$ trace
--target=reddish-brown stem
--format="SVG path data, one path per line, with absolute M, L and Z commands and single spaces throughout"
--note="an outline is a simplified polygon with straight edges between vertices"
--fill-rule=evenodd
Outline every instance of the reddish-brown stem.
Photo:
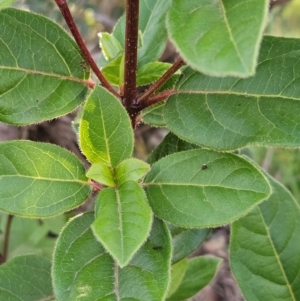
M 124 93 L 123 102 L 126 108 L 129 113 L 132 120 L 136 118 L 136 113 L 132 106 L 136 103 L 136 81 L 137 59 L 138 37 L 139 9 L 139 0 L 126 0 L 126 16 L 125 53 L 124 89 Z
M 140 103 L 147 102 L 152 94 L 156 91 L 161 87 L 162 87 L 165 82 L 181 67 L 185 64 L 181 57 L 175 61 L 175 62 L 163 75 L 160 79 L 159 79 L 144 93 L 138 97 L 138 102 Z
M 148 98 L 148 100 L 143 102 L 138 105 L 139 109 L 142 110 L 152 105 L 156 104 L 165 100 L 170 96 L 178 92 L 175 90 L 166 90 L 152 97 Z
M 11 225 L 13 217 L 13 215 L 8 215 L 8 216 L 6 224 L 5 232 L 4 237 L 4 243 L 3 248 L 2 255 L 0 259 L 0 264 L 2 264 L 6 262 L 8 253 L 9 239 Z
M 81 36 L 70 11 L 66 0 L 55 0 L 55 1 L 63 16 L 74 38 L 82 53 L 82 54 L 86 61 L 90 66 L 102 85 L 113 94 L 117 97 L 119 97 L 119 95 L 110 84 L 99 69 L 86 46 Z
M 89 184 L 95 191 L 99 191 L 103 189 L 102 188 L 98 183 L 91 181 L 90 180 Z

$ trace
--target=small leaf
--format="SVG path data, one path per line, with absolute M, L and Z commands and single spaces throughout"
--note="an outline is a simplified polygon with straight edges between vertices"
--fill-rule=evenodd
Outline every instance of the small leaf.
M 94 234 L 117 262 L 120 267 L 126 266 L 133 256 L 141 246 L 145 242 L 150 231 L 152 220 L 152 212 L 149 206 L 143 189 L 136 183 L 132 181 L 127 181 L 116 189 L 110 188 L 103 189 L 99 194 L 97 201 L 98 202 L 96 219 L 91 226 Z
M 231 230 L 230 261 L 231 267 L 235 277 L 246 299 L 251 300 L 266 301 L 264 300 L 281 301 L 283 300 L 290 301 L 300 300 L 300 275 L 299 271 L 300 263 L 300 246 L 299 242 L 300 232 L 300 205 L 284 187 L 269 176 L 267 176 L 272 186 L 273 192 L 269 199 L 255 209 L 250 213 L 233 224 Z
M 148 164 L 142 161 L 135 158 L 131 158 L 123 161 L 116 167 L 115 172 L 116 182 L 117 180 L 118 185 L 120 185 L 125 182 L 130 180 L 133 181 L 137 181 L 140 179 L 149 171 L 150 167 Z
M 112 60 L 101 69 L 101 70 L 103 74 L 112 85 L 120 87 L 120 86 L 124 85 L 124 54 L 121 54 Z
M 111 34 L 104 32 L 98 35 L 100 39 L 100 46 L 102 50 L 104 56 L 107 61 L 110 61 L 118 56 L 119 53 L 123 51 L 123 47 L 122 46 L 116 38 Z
M 160 159 L 168 155 L 175 153 L 199 148 L 199 146 L 192 144 L 189 143 L 183 140 L 182 140 L 175 135 L 171 133 L 169 133 L 164 139 L 161 143 L 151 154 L 147 159 L 148 163 L 152 164 L 156 162 Z
M 206 76 L 189 68 L 183 71 L 184 75 L 176 87 L 180 90 L 179 95 L 173 95 L 168 99 L 164 112 L 164 119 L 169 129 L 182 139 L 211 149 L 222 150 L 234 150 L 250 144 L 257 144 L 267 146 L 277 146 L 298 147 L 300 143 L 300 107 L 299 103 L 300 97 L 299 81 L 300 69 L 296 67 L 300 58 L 300 40 L 274 37 L 265 37 L 261 47 L 259 62 L 255 76 L 248 79 L 240 79 L 231 77 L 219 78 Z
M 75 155 L 57 146 L 49 144 L 26 141 L 11 141 L 0 144 L 0 209 L 8 213 L 28 217 L 41 218 L 60 214 L 66 211 L 76 208 L 86 200 L 91 191 L 88 181 L 85 175 L 85 169 L 83 165 Z
M 172 238 L 173 252 L 172 263 L 175 263 L 181 260 L 196 250 L 208 236 L 211 230 L 207 228 L 201 229 L 189 229 L 177 227 L 173 225 L 169 224 L 168 227 L 171 232 Z
M 175 293 L 166 299 L 168 301 L 178 301 L 185 300 L 191 297 L 207 285 L 214 277 L 222 260 L 221 258 L 217 258 L 205 256 L 194 258 L 189 260 L 187 270 L 181 283 Z
M 138 69 L 137 74 L 137 85 L 140 86 L 147 85 L 152 83 L 160 78 L 172 65 L 168 63 L 158 62 L 151 62 L 147 64 Z M 180 74 L 180 71 L 177 71 L 177 74 Z
M 83 115 L 80 124 L 80 145 L 83 152 L 88 159 L 93 164 L 98 163 L 102 163 L 113 167 L 122 161 L 130 157 L 133 149 L 133 132 L 131 126 L 131 122 L 127 113 L 120 101 L 102 87 L 98 86 L 89 97 L 84 109 Z
M 254 74 L 259 46 L 261 40 L 268 11 L 269 0 L 251 0 L 227 1 L 223 0 L 217 1 L 206 0 L 202 1 L 194 0 L 178 0 L 174 1 L 169 12 L 167 22 L 171 39 L 180 53 L 187 63 L 194 68 L 206 74 L 217 76 L 226 76 L 230 75 L 235 76 L 246 77 Z
M 47 259 L 37 255 L 24 255 L 15 258 L 0 266 L 0 292 L 1 300 L 6 301 L 29 301 L 54 300 L 52 289 L 50 269 L 51 269 L 51 262 Z
M 167 297 L 168 297 L 175 293 L 182 281 L 187 269 L 188 265 L 188 259 L 186 258 L 172 265 L 171 279 L 171 283 L 169 288 Z
M 7 123 L 18 125 L 25 125 L 51 119 L 72 111 L 84 101 L 88 92 L 87 81 L 90 75 L 89 70 L 75 42 L 61 27 L 43 16 L 24 11 L 9 8 L 0 11 L 0 95 L 0 120 Z
M 88 177 L 100 183 L 101 184 L 111 187 L 115 187 L 116 185 L 115 181 L 114 180 L 113 172 L 112 172 L 111 168 L 106 165 L 102 163 L 103 164 L 98 163 L 91 166 L 86 175 Z
M 54 291 L 58 301 L 74 301 L 75 298 L 79 298 L 83 301 L 98 300 L 111 300 L 164 301 L 168 286 L 170 269 L 171 249 L 170 235 L 166 226 L 162 221 L 154 220 L 152 230 L 147 241 L 134 257 L 128 266 L 122 269 L 118 268 L 99 242 L 95 239 L 90 227 L 94 217 L 93 213 L 86 213 L 70 221 L 61 234 L 57 242 L 56 248 L 53 259 L 53 265 L 52 274 Z
M 144 179 L 145 187 L 149 202 L 154 212 L 158 217 L 171 223 L 183 227 L 192 227 L 196 228 L 205 227 L 213 227 L 229 223 L 244 215 L 269 196 L 271 191 L 268 182 L 258 169 L 248 162 L 240 157 L 229 153 L 219 153 L 201 149 L 197 149 L 178 153 L 168 156 L 155 163 Z M 206 168 L 202 168 L 205 164 Z

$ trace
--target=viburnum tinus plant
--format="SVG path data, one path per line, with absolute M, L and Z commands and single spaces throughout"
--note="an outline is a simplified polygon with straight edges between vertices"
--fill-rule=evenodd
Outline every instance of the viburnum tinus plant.
M 249 145 L 300 147 L 300 40 L 262 35 L 268 12 L 268 0 L 126 0 L 126 15 L 120 19 L 112 34 L 102 33 L 99 39 L 103 54 L 98 65 L 94 62 L 74 22 L 66 0 L 55 0 L 75 40 L 53 21 L 31 12 L 4 7 L 0 12 L 0 120 L 5 123 L 22 126 L 56 118 L 82 106 L 79 130 L 79 146 L 92 166 L 87 170 L 73 154 L 55 145 L 28 141 L 9 141 L 0 144 L 0 209 L 7 214 L 38 219 L 59 215 L 83 204 L 90 194 L 96 192 L 95 209 L 71 219 L 59 235 L 51 262 L 37 255 L 18 256 L 0 266 L 0 299 L 9 301 L 68 300 L 178 301 L 187 299 L 204 287 L 213 278 L 221 260 L 211 257 L 185 258 L 207 238 L 210 229 L 231 223 L 230 263 L 232 271 L 247 301 L 300 301 L 300 207 L 287 190 L 246 157 L 239 155 L 239 149 Z M 134 131 L 141 121 L 157 127 L 166 127 L 170 132 L 145 163 L 133 157 Z M 172 64 L 158 62 L 169 36 L 180 57 Z

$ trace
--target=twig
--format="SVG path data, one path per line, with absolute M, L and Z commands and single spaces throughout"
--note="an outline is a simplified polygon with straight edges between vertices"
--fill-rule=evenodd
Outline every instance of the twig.
M 99 69 L 86 46 L 81 36 L 70 11 L 66 0 L 55 0 L 55 1 L 63 16 L 71 32 L 85 59 L 99 80 L 102 85 L 114 95 L 119 98 L 119 95 L 110 84 Z
M 3 248 L 2 255 L 0 259 L 0 264 L 2 264 L 6 262 L 8 253 L 9 239 L 11 225 L 13 217 L 13 215 L 8 215 L 8 216 L 6 224 L 5 232 L 4 237 L 4 243 Z
M 175 62 L 163 75 L 163 76 L 154 83 L 145 93 L 138 97 L 138 102 L 140 103 L 147 102 L 151 95 L 161 87 L 177 70 L 185 64 L 181 57 L 175 61 Z
M 154 96 L 149 98 L 148 100 L 143 102 L 139 104 L 139 109 L 142 110 L 152 105 L 156 104 L 165 100 L 170 96 L 177 93 L 179 91 L 173 90 L 166 90 L 168 91 L 164 91 Z
M 134 112 L 131 112 L 132 106 L 136 100 L 136 83 L 137 61 L 138 35 L 139 11 L 139 0 L 126 0 L 126 17 L 125 54 L 124 88 L 124 94 L 123 101 L 126 108 L 131 116 L 132 120 L 134 117 Z

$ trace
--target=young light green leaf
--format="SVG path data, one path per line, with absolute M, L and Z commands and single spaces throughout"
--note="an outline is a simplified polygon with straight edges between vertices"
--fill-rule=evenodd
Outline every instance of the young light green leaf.
M 131 158 L 123 161 L 117 166 L 115 170 L 115 174 L 116 182 L 120 185 L 125 182 L 130 180 L 133 181 L 137 181 L 140 179 L 149 171 L 150 167 L 148 164 L 142 161 L 135 158 Z
M 0 95 L 0 120 L 4 122 L 19 125 L 25 125 L 51 119 L 67 113 L 73 110 L 84 101 L 88 91 L 88 86 L 89 71 L 76 44 L 68 34 L 58 25 L 43 16 L 24 11 L 9 8 L 0 11 Z
M 8 6 L 9 6 L 15 2 L 17 1 L 15 0 L 1 0 L 0 7 L 0 9 L 2 9 Z
M 197 149 L 178 153 L 168 156 L 153 164 L 151 169 L 144 178 L 145 187 L 149 202 L 154 212 L 158 217 L 171 223 L 183 227 L 192 227 L 196 228 L 205 227 L 213 227 L 229 223 L 244 215 L 269 196 L 271 191 L 268 182 L 258 169 L 241 157 L 227 153 L 219 153 L 207 150 Z
M 289 301 L 300 300 L 300 275 L 299 271 L 300 267 L 300 246 L 299 242 L 300 232 L 300 206 L 287 190 L 268 175 L 268 178 L 272 186 L 273 192 L 268 200 L 256 208 L 246 216 L 233 224 L 231 230 L 230 261 L 232 270 L 237 281 L 246 299 L 251 300 L 263 301 L 267 300 L 278 301 L 284 300 Z
M 120 101 L 102 87 L 98 86 L 89 97 L 85 106 L 82 118 L 80 124 L 80 146 L 85 155 L 92 164 L 98 163 L 102 163 L 113 167 L 122 161 L 130 157 L 133 149 L 133 132 L 131 126 L 131 122 L 127 113 Z
M 199 146 L 192 144 L 189 143 L 181 139 L 172 133 L 170 133 L 166 135 L 166 136 L 159 146 L 154 150 L 148 158 L 147 161 L 151 165 L 156 162 L 160 159 L 168 155 L 175 153 L 199 148 Z
M 222 260 L 221 258 L 217 258 L 205 256 L 194 258 L 189 260 L 187 269 L 183 279 L 177 290 L 169 297 L 165 300 L 170 301 L 180 301 L 185 300 L 191 297 L 207 285 L 214 277 Z
M 8 213 L 28 217 L 40 218 L 54 216 L 77 207 L 85 201 L 91 192 L 91 188 L 85 175 L 85 169 L 83 165 L 75 155 L 57 146 L 49 144 L 26 141 L 11 141 L 0 144 L 0 209 Z
M 152 83 L 160 78 L 172 65 L 168 63 L 158 62 L 151 62 L 145 65 L 144 65 L 140 68 L 138 68 L 137 75 L 137 85 L 140 86 L 147 85 Z M 176 71 L 179 73 L 180 75 L 180 71 Z
M 175 263 L 181 260 L 196 250 L 202 242 L 206 239 L 210 232 L 210 228 L 198 229 L 189 229 L 177 227 L 173 225 L 169 224 L 168 226 L 172 236 L 173 254 L 172 259 L 172 263 Z
M 172 2 L 171 0 L 140 0 L 140 7 L 139 28 L 142 33 L 143 37 L 143 42 L 142 47 L 138 49 L 138 63 L 139 67 L 140 67 L 150 62 L 157 61 L 162 54 L 165 48 L 167 39 L 167 33 L 166 26 L 165 22 L 166 14 L 170 7 Z M 121 44 L 124 49 L 125 33 L 125 20 L 124 15 L 119 21 L 116 26 L 114 30 L 113 34 Z
M 192 0 L 188 1 L 184 0 L 178 0 L 173 2 L 167 18 L 168 29 L 171 39 L 182 56 L 189 65 L 198 70 L 206 74 L 217 76 L 233 76 L 246 77 L 254 75 L 259 46 L 262 36 L 268 10 L 269 0 L 249 0 L 229 1 L 222 0 L 218 1 L 204 0 L 205 1 Z
M 121 54 L 112 60 L 101 69 L 101 70 L 103 74 L 112 85 L 120 87 L 120 86 L 124 85 L 124 54 Z
M 300 40 L 274 37 L 265 37 L 261 49 L 256 75 L 248 79 L 226 78 L 213 78 L 194 71 L 188 68 L 183 71 L 184 75 L 176 87 L 181 91 L 178 95 L 171 96 L 167 102 L 164 112 L 164 118 L 170 130 L 183 139 L 209 148 L 223 150 L 233 150 L 251 144 L 256 144 L 270 146 L 283 146 L 294 147 L 300 145 L 300 137 L 298 133 L 300 129 L 300 87 L 299 83 L 300 69 L 296 67 L 300 58 Z
M 118 56 L 118 54 L 122 52 L 123 51 L 123 47 L 122 46 L 116 38 L 111 34 L 104 32 L 98 35 L 100 39 L 100 46 L 102 50 L 102 52 L 104 56 L 107 61 L 110 61 Z
M 152 212 L 149 206 L 143 189 L 135 182 L 131 181 L 127 181 L 117 188 L 106 188 L 101 191 L 97 199 L 97 209 L 96 218 L 92 225 L 92 229 L 95 236 L 102 244 L 117 262 L 120 267 L 125 267 L 144 242 L 145 242 L 150 231 L 152 220 Z
M 167 297 L 168 297 L 175 293 L 182 281 L 187 269 L 188 265 L 188 260 L 189 259 L 185 258 L 184 259 L 172 265 L 171 272 L 171 283 L 169 288 Z
M 116 185 L 114 178 L 113 172 L 110 167 L 109 167 L 103 163 L 99 163 L 91 166 L 91 167 L 86 174 L 86 176 L 100 183 L 101 184 L 111 187 L 115 187 Z
M 58 301 L 72 301 L 76 298 L 80 297 L 82 301 L 99 300 L 111 300 L 164 301 L 168 286 L 170 269 L 171 249 L 170 235 L 166 226 L 162 221 L 154 220 L 151 233 L 147 241 L 130 262 L 130 264 L 122 269 L 118 268 L 112 259 L 97 240 L 95 239 L 90 227 L 94 217 L 93 213 L 86 213 L 70 221 L 59 237 L 54 255 L 53 262 L 52 276 L 54 287 L 54 291 Z
M 37 255 L 24 255 L 15 258 L 0 266 L 0 295 L 1 301 L 29 301 L 54 300 L 52 289 L 50 272 L 51 266 L 51 262 L 47 259 Z

